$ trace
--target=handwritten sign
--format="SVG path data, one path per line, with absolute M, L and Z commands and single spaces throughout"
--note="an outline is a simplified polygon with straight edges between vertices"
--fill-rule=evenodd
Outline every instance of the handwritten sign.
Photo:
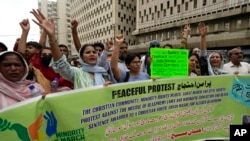
M 151 68 L 151 77 L 162 78 L 174 77 L 179 76 L 188 76 L 188 50 L 180 49 L 173 49 L 155 48 L 151 48 L 150 51 L 150 56 L 152 57 Z
M 82 89 L 49 95 L 43 100 L 36 98 L 31 100 L 9 108 L 9 109 L 0 111 L 0 138 L 9 141 L 15 141 L 19 140 L 26 141 L 31 141 L 35 140 L 44 141 L 129 141 L 160 141 L 173 140 L 175 141 L 221 139 L 229 140 L 229 128 L 231 124 L 241 124 L 244 115 L 250 115 L 250 108 L 248 105 L 250 98 L 248 96 L 250 92 L 250 76 L 226 76 L 168 79 L 160 79 L 154 82 L 150 81 L 131 82 L 127 83 L 111 85 L 106 87 L 95 87 L 87 89 Z M 239 89 L 238 84 L 243 85 L 242 89 Z

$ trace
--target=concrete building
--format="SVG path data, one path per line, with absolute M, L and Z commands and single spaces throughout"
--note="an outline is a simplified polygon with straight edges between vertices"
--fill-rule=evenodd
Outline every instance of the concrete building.
M 125 38 L 129 45 L 136 45 L 136 39 L 131 32 L 135 30 L 136 22 L 136 0 L 127 0 L 129 1 L 123 0 L 71 0 L 71 13 L 72 19 L 76 19 L 78 22 L 78 33 L 80 40 L 82 44 L 89 43 L 100 42 L 104 43 L 109 40 L 114 39 L 115 35 L 121 33 L 125 35 Z
M 72 47 L 71 28 L 71 21 L 70 12 L 71 4 L 70 0 L 60 0 L 56 1 L 48 0 L 39 0 L 38 7 L 41 12 L 47 17 L 53 17 L 56 27 L 56 31 L 55 31 L 58 43 L 66 45 L 69 48 L 71 56 L 72 55 L 77 54 L 77 53 L 73 45 L 73 49 Z M 49 45 L 48 43 L 47 45 Z
M 249 56 L 250 50 L 246 48 L 250 43 L 250 0 L 137 0 L 137 18 L 136 30 L 132 32 L 136 37 L 138 41 L 137 45 L 130 46 L 130 51 L 139 52 L 147 52 L 148 50 L 150 40 L 155 39 L 161 41 L 161 45 L 164 45 L 165 43 L 169 43 L 175 46 L 178 46 L 180 42 L 180 34 L 185 24 L 191 24 L 191 31 L 190 38 L 188 38 L 188 42 L 190 47 L 199 47 L 200 38 L 198 34 L 197 26 L 199 22 L 205 22 L 208 28 L 207 43 L 208 49 L 216 49 L 224 50 L 230 48 L 228 47 L 241 46 L 245 50 L 244 53 Z

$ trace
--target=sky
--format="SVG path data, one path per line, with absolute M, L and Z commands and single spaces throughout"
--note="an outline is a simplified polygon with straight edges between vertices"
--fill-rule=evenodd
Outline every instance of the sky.
M 1 18 L 0 27 L 0 42 L 3 42 L 8 48 L 8 50 L 13 50 L 13 47 L 15 42 L 17 38 L 21 36 L 21 28 L 19 24 L 23 19 L 27 19 L 28 17 L 30 24 L 30 29 L 27 41 L 39 41 L 39 27 L 31 20 L 35 18 L 34 17 L 30 12 L 33 8 L 36 9 L 38 8 L 38 0 L 0 0 L 0 20 Z

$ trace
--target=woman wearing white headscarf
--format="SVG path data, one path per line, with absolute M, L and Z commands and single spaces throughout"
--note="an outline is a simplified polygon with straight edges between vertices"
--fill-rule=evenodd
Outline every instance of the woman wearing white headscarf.
M 222 57 L 221 53 L 217 52 L 214 52 L 210 54 L 208 58 L 208 71 L 209 75 L 220 75 L 229 73 L 225 70 L 223 70 L 223 65 L 224 65 L 223 61 L 223 57 Z
M 49 38 L 49 42 L 51 47 L 53 60 L 52 68 L 62 76 L 66 79 L 74 83 L 74 87 L 75 89 L 80 88 L 85 88 L 93 86 L 102 85 L 107 85 L 111 83 L 108 79 L 109 76 L 104 68 L 98 66 L 97 63 L 98 56 L 96 51 L 93 45 L 89 44 L 84 45 L 80 50 L 79 53 L 80 60 L 81 66 L 80 68 L 71 66 L 67 61 L 65 56 L 60 52 L 55 36 L 55 27 L 53 19 L 48 19 L 50 20 L 45 19 L 44 15 L 38 10 L 37 11 L 33 9 L 31 12 L 36 18 L 38 22 L 34 20 L 33 21 L 47 32 Z
M 26 78 L 28 74 L 29 68 L 26 62 L 22 56 L 19 53 L 11 51 L 5 51 L 0 53 L 0 109 L 4 108 L 18 102 L 34 97 L 29 87 L 30 85 L 34 85 L 42 94 L 44 90 L 42 86 L 34 81 L 26 80 Z

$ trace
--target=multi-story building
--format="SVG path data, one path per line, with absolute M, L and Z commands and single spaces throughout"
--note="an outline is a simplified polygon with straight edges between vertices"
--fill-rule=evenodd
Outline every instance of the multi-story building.
M 138 41 L 137 45 L 130 46 L 129 50 L 137 52 L 147 52 L 149 45 L 149 41 L 155 39 L 161 41 L 161 45 L 168 43 L 178 47 L 180 40 L 180 34 L 185 24 L 190 24 L 191 28 L 191 33 L 188 42 L 190 47 L 199 47 L 200 38 L 198 34 L 197 26 L 199 22 L 204 22 L 207 26 L 208 30 L 207 41 L 207 45 L 208 49 L 227 49 L 228 47 L 241 46 L 245 50 L 244 53 L 246 54 L 250 54 L 250 50 L 246 48 L 250 43 L 250 0 L 137 0 L 137 14 L 136 30 L 132 33 L 137 37 Z
M 129 1 L 123 0 L 71 0 L 71 13 L 72 19 L 76 19 L 78 22 L 78 35 L 82 44 L 87 43 L 101 42 L 105 44 L 106 41 L 114 39 L 115 35 L 121 33 L 125 35 L 125 39 L 130 45 L 134 45 L 136 43 L 136 39 L 131 32 L 135 30 L 136 20 L 136 0 L 127 0 Z
M 56 1 L 48 0 L 39 0 L 38 9 L 47 17 L 53 17 L 54 19 L 55 24 L 56 28 L 55 32 L 56 34 L 57 40 L 59 44 L 63 44 L 67 46 L 69 48 L 71 56 L 72 55 L 76 55 L 77 53 L 75 49 L 76 48 L 72 48 L 71 29 L 71 23 L 70 10 L 71 6 L 70 5 L 70 0 L 60 0 Z

